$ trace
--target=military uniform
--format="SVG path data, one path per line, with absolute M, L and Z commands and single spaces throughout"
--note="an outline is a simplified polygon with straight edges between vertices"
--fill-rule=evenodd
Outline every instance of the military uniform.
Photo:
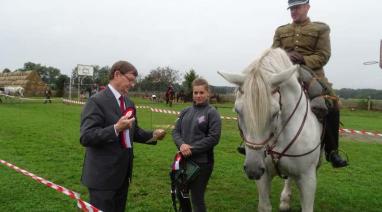
M 324 23 L 320 22 L 311 22 L 309 18 L 302 23 L 298 24 L 294 23 L 289 24 L 278 27 L 275 33 L 273 42 L 272 47 L 275 48 L 279 47 L 287 51 L 295 51 L 302 55 L 305 61 L 305 65 L 314 71 L 317 77 L 321 78 L 324 82 L 328 83 L 328 81 L 323 70 L 323 66 L 327 64 L 331 55 L 330 36 L 329 38 L 330 29 L 328 25 Z
M 329 82 L 325 76 L 323 68 L 327 63 L 331 55 L 330 35 L 330 30 L 329 26 L 321 22 L 311 22 L 309 18 L 306 18 L 309 8 L 302 8 L 305 9 L 305 14 L 297 14 L 295 22 L 278 27 L 275 33 L 272 46 L 274 48 L 282 48 L 287 52 L 290 59 L 294 64 L 298 64 L 305 65 L 315 73 L 315 77 L 323 86 L 325 94 L 329 94 L 331 96 L 335 96 L 335 94 Z M 347 161 L 343 160 L 338 153 L 339 135 L 338 136 L 339 126 L 339 119 L 340 115 L 336 97 L 335 98 L 331 98 L 335 104 L 329 108 L 325 122 L 324 146 L 326 154 L 326 159 L 332 163 L 333 167 L 343 167 L 348 165 Z M 288 9 L 290 9 L 292 14 L 292 10 L 299 9 L 299 5 L 304 5 L 309 4 L 309 0 L 288 0 Z M 245 149 L 242 143 L 238 148 L 239 153 L 245 154 Z M 305 16 L 306 20 L 302 21 L 300 20 Z
M 336 96 L 331 86 L 324 73 L 323 66 L 326 65 L 331 55 L 330 35 L 330 30 L 329 26 L 321 22 L 311 22 L 308 17 L 306 20 L 300 23 L 292 23 L 278 27 L 275 33 L 272 47 L 275 48 L 279 47 L 283 49 L 287 52 L 295 52 L 302 57 L 302 62 L 300 59 L 299 63 L 305 65 L 315 73 L 317 79 L 324 84 L 327 93 L 332 96 Z M 326 156 L 327 160 L 331 162 L 334 167 L 342 167 L 347 166 L 347 161 L 345 161 L 338 155 L 338 141 L 339 137 L 338 133 L 339 125 L 339 117 L 340 115 L 337 100 L 335 100 L 334 107 L 329 108 L 325 123 L 325 132 L 324 139 Z M 308 3 L 308 1 L 296 0 L 289 0 L 290 7 L 295 5 Z M 290 59 L 294 62 L 292 58 Z

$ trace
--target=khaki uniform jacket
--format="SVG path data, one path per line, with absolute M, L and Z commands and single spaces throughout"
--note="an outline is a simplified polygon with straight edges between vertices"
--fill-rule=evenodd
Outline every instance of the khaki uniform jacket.
M 327 80 L 324 73 L 323 66 L 326 65 L 331 55 L 330 35 L 330 30 L 329 26 L 324 23 L 320 22 L 311 22 L 309 18 L 304 22 L 300 24 L 293 23 L 285 25 L 278 27 L 275 33 L 272 47 L 275 48 L 279 47 L 287 51 L 296 51 L 302 55 L 303 55 L 305 61 L 305 65 L 314 71 L 318 77 L 327 82 Z

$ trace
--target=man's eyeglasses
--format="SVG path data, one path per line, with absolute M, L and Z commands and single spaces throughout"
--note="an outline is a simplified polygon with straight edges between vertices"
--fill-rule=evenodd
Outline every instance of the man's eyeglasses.
M 124 73 L 120 72 L 121 75 L 125 77 L 124 78 L 128 80 L 130 82 L 134 83 L 135 85 L 136 81 L 136 77 L 130 73 L 122 74 Z

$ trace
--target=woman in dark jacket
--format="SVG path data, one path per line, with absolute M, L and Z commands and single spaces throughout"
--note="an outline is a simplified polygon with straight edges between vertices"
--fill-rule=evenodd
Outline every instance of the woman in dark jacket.
M 192 81 L 193 95 L 193 105 L 184 109 L 180 114 L 180 115 L 173 132 L 173 139 L 177 147 L 184 157 L 196 163 L 200 168 L 199 175 L 188 185 L 191 192 L 192 209 L 197 212 L 202 212 L 206 211 L 206 207 L 204 199 L 204 194 L 214 166 L 214 157 L 213 150 L 214 146 L 218 144 L 221 133 L 221 121 L 219 113 L 208 103 L 209 95 L 209 86 L 206 80 L 199 78 Z M 182 211 L 191 211 L 191 209 L 181 204 Z

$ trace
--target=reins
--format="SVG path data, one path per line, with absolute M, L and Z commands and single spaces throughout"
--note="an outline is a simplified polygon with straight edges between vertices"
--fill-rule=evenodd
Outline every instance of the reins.
M 275 159 L 278 160 L 283 156 L 294 157 L 299 157 L 299 155 L 293 155 L 285 154 L 286 151 L 290 149 L 290 148 L 295 142 L 299 136 L 303 128 L 307 117 L 308 111 L 308 100 L 306 97 L 306 104 L 305 113 L 303 119 L 297 132 L 295 135 L 284 150 L 282 152 L 278 152 L 273 150 L 276 146 L 279 137 L 286 127 L 295 113 L 297 109 L 301 102 L 302 97 L 304 92 L 302 88 L 301 86 L 301 93 L 298 101 L 294 109 L 283 126 L 283 127 L 275 139 L 275 141 L 271 146 L 267 146 L 267 152 L 273 159 L 274 157 L 273 153 L 274 155 L 275 153 L 278 157 Z M 301 155 L 306 155 L 305 153 Z
M 274 136 L 274 133 L 271 133 L 269 137 L 265 140 L 259 143 L 252 142 L 245 139 L 243 134 L 241 128 L 239 127 L 241 137 L 245 141 L 245 145 L 253 150 L 257 150 L 265 146 L 265 152 L 264 150 L 265 155 L 270 155 L 271 157 L 277 173 L 280 177 L 285 179 L 286 177 L 281 175 L 279 167 L 279 162 L 282 157 L 300 157 L 305 156 L 313 152 L 321 145 L 320 141 L 317 146 L 313 148 L 313 149 L 301 154 L 288 154 L 286 153 L 297 140 L 302 131 L 306 121 L 309 109 L 309 105 L 308 101 L 309 101 L 307 97 L 304 89 L 301 84 L 301 92 L 298 100 L 292 112 L 287 119 L 285 123 L 282 127 L 277 136 Z M 296 112 L 298 107 L 301 102 L 303 94 L 305 94 L 306 103 L 304 116 L 299 128 L 297 132 L 286 147 L 280 152 L 274 150 L 279 139 L 278 139 Z M 279 99 L 280 109 L 282 108 L 281 99 L 281 94 L 278 87 L 272 91 L 272 94 L 279 93 L 280 97 Z M 274 139 L 274 143 L 271 145 L 267 145 L 271 139 Z

